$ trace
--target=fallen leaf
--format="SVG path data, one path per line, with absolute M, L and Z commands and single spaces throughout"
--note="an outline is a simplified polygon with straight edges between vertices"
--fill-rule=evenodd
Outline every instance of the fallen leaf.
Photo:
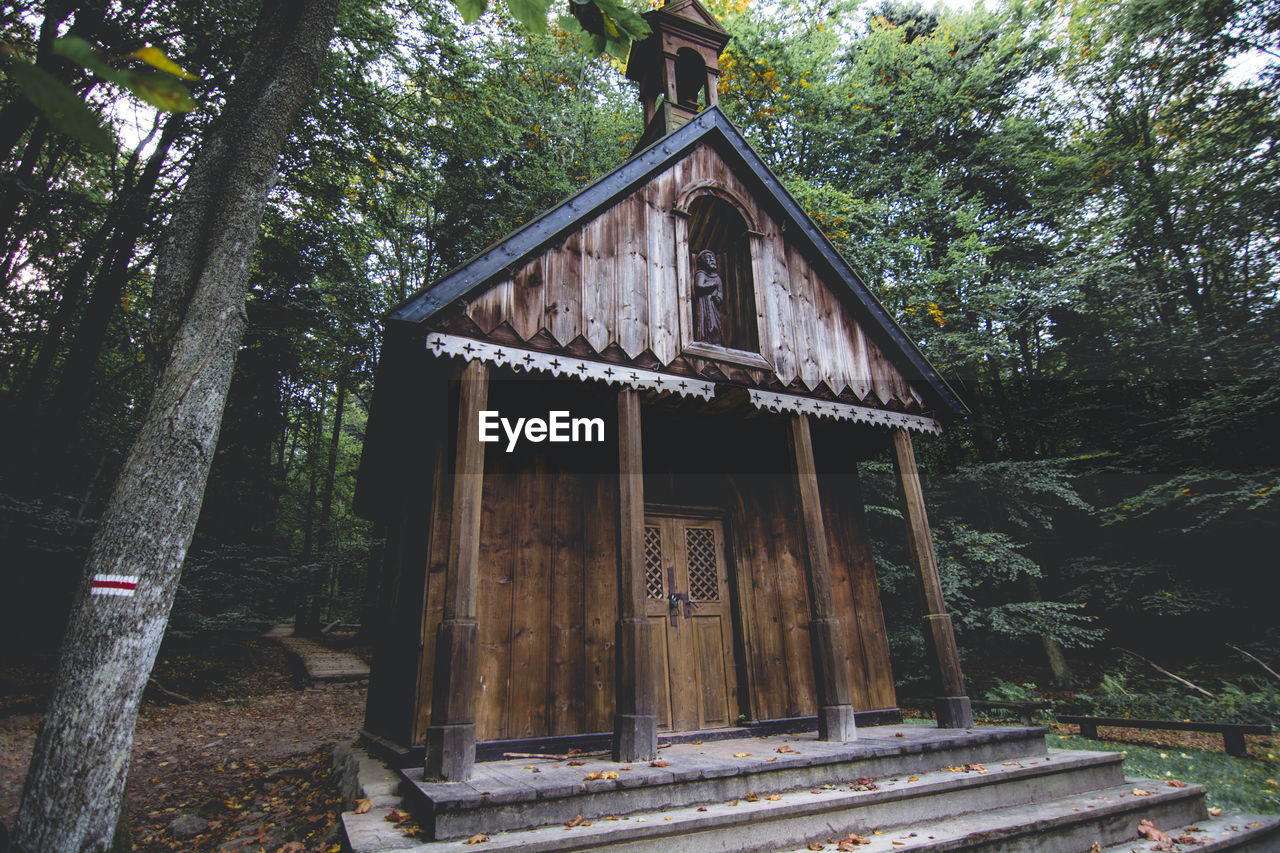
M 599 780 L 602 776 L 602 771 L 593 771 L 584 776 L 583 781 L 592 781 Z
M 742 758 L 749 757 L 753 754 L 746 752 L 738 752 L 733 755 L 734 758 Z
M 658 759 L 650 762 L 650 766 L 655 767 L 665 767 L 670 766 L 671 763 L 667 761 Z
M 893 737 L 900 738 L 904 738 L 905 734 L 902 732 L 896 732 Z
M 584 818 L 582 814 L 578 814 L 575 818 L 569 821 L 565 822 L 565 826 L 570 828 L 579 826 L 583 824 Z
M 405 819 L 408 815 L 402 813 L 395 809 L 393 809 L 383 818 L 386 821 L 395 823 Z
M 1144 837 L 1149 841 L 1154 842 L 1158 845 L 1153 849 L 1168 851 L 1172 849 L 1173 842 L 1169 835 L 1155 827 L 1150 820 L 1142 819 L 1139 824 L 1138 831 L 1139 837 Z
M 567 766 L 582 766 L 586 764 L 586 762 L 578 760 L 567 761 Z
M 798 754 L 798 750 L 796 750 L 788 745 L 784 745 L 775 750 L 778 753 L 793 753 Z
M 295 841 L 290 841 L 280 847 L 278 853 L 303 853 L 305 850 L 305 846 L 303 843 Z
M 373 805 L 373 804 L 371 799 L 360 799 L 356 801 L 356 806 L 354 812 L 356 814 L 364 814 L 370 811 Z
M 1210 816 L 1214 817 L 1218 817 L 1223 814 L 1223 810 L 1218 807 L 1210 807 L 1207 811 Z
M 750 792 L 744 795 L 743 799 L 748 802 L 759 802 L 759 796 L 752 792 Z
M 1178 788 L 1184 788 L 1188 786 L 1188 783 L 1176 779 L 1172 779 L 1167 781 L 1167 785 L 1171 787 Z
M 698 807 L 697 810 L 699 812 L 706 812 L 708 808 L 704 807 Z
M 812 841 L 807 844 L 808 850 L 813 851 L 820 851 L 825 848 L 825 844 L 816 841 Z
M 775 756 L 766 759 L 766 763 L 773 763 L 778 761 L 779 760 L 777 756 Z
M 1138 797 L 1146 797 L 1151 795 L 1151 792 L 1143 789 L 1136 788 L 1131 791 L 1133 796 Z
M 490 841 L 490 837 L 486 834 L 478 833 L 461 842 L 465 845 L 474 845 L 484 843 Z
M 987 772 L 986 768 L 981 764 L 970 763 L 964 766 L 965 771 L 972 771 L 984 774 Z
M 771 794 L 766 797 L 767 800 L 772 801 L 780 801 L 782 798 L 780 794 Z
M 915 776 L 911 776 L 910 778 L 909 776 L 908 782 L 915 782 L 919 781 L 919 777 Z

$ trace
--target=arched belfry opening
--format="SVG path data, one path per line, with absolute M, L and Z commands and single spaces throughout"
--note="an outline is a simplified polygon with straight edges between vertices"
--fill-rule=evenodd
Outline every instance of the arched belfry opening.
M 632 47 L 627 67 L 627 76 L 639 84 L 646 126 L 636 151 L 688 122 L 699 110 L 717 104 L 717 83 L 720 72 L 719 58 L 730 36 L 696 0 L 676 0 L 643 14 L 652 29 L 651 35 Z
M 697 108 L 706 104 L 700 101 L 707 86 L 707 75 L 704 60 L 698 52 L 688 47 L 682 47 L 677 51 L 676 62 L 676 82 L 677 102 L 682 106 Z
M 696 197 L 688 205 L 688 225 L 694 319 L 694 340 L 733 349 L 753 352 L 759 349 L 749 229 L 745 220 L 734 206 L 716 195 L 704 194 Z

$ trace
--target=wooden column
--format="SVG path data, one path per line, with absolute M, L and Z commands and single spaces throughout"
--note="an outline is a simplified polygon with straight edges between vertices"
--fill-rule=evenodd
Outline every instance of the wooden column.
M 916 573 L 924 604 L 924 636 L 933 661 L 940 694 L 936 704 L 938 725 L 945 728 L 966 728 L 974 724 L 970 702 L 966 694 L 950 617 L 946 612 L 933 544 L 911 439 L 907 430 L 899 428 L 893 431 L 893 454 L 908 537 L 909 556 Z
M 655 706 L 655 678 L 651 648 L 650 626 L 646 612 L 646 593 L 643 539 L 644 524 L 643 464 L 641 438 L 641 405 L 638 390 L 622 387 L 618 397 L 619 484 L 619 540 L 618 561 L 619 617 L 617 627 L 616 703 L 613 748 L 613 758 L 620 762 L 648 761 L 656 758 L 657 736 Z
M 807 577 L 811 612 L 809 626 L 820 707 L 818 715 L 819 736 L 822 740 L 845 741 L 857 738 L 844 625 L 835 607 L 831 579 L 829 548 L 822 512 L 808 416 L 796 413 L 789 421 L 789 440 L 807 548 Z
M 437 630 L 430 724 L 426 734 L 425 779 L 440 781 L 465 781 L 472 776 L 476 751 L 475 732 L 478 634 L 477 605 L 480 524 L 485 446 L 479 441 L 479 413 L 487 404 L 489 377 L 488 366 L 477 360 L 465 365 L 460 382 L 456 450 L 442 620 Z

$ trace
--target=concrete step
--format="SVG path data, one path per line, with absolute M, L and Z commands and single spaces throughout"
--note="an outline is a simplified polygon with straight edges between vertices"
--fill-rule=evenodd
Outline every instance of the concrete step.
M 789 790 L 772 794 L 740 789 L 732 799 L 586 820 L 570 828 L 562 823 L 531 829 L 506 832 L 476 829 L 490 836 L 483 849 L 539 853 L 603 848 L 628 851 L 773 851 L 857 832 L 866 835 L 890 827 L 947 826 L 976 812 L 1000 813 L 1034 806 L 1036 802 L 1057 801 L 1101 789 L 1126 794 L 1119 755 L 1072 750 L 966 770 L 961 767 L 876 779 L 872 785 L 841 784 Z M 343 815 L 350 848 L 357 853 L 403 848 L 423 853 L 460 849 L 456 840 L 418 844 L 392 833 L 383 809 L 363 815 Z M 1089 802 L 1081 810 L 1098 808 L 1100 804 Z M 1175 814 L 1180 817 L 1195 815 L 1185 810 Z M 1153 797 L 1161 805 L 1171 798 Z M 990 828 L 1005 828 L 998 820 Z M 886 841 L 885 849 L 900 849 Z M 1165 817 L 1161 808 L 1152 812 Z
M 1159 788 L 1159 782 L 1131 779 L 1120 785 L 1059 798 L 971 814 L 951 820 L 901 826 L 868 835 L 872 843 L 855 847 L 861 853 L 889 853 L 895 851 L 918 853 L 1080 853 L 1137 836 L 1138 823 L 1145 818 L 1158 825 L 1194 822 L 1205 815 L 1202 786 L 1190 786 L 1181 789 Z M 1132 793 L 1135 788 L 1151 792 L 1139 798 Z M 836 842 L 845 836 L 830 835 Z
M 584 820 L 735 800 L 750 792 L 762 795 L 789 790 L 846 785 L 857 778 L 905 776 L 974 763 L 1000 767 L 1004 761 L 1036 762 L 1045 760 L 1044 728 L 984 727 L 970 731 L 950 730 L 921 726 L 891 726 L 860 729 L 858 740 L 846 743 L 822 743 L 813 734 L 676 744 L 660 751 L 659 766 L 636 764 L 624 769 L 606 759 L 575 762 L 524 759 L 479 763 L 469 783 L 423 783 L 421 768 L 403 770 L 405 805 L 432 839 L 466 838 L 470 835 L 561 824 L 581 815 Z M 615 778 L 585 781 L 592 772 L 613 773 Z M 1119 766 L 1109 769 L 1111 783 L 1121 780 Z
M 1203 820 L 1177 827 L 1158 825 L 1175 843 L 1175 850 L 1199 853 L 1274 853 L 1280 849 L 1280 817 L 1273 815 L 1256 815 L 1236 813 Z M 1135 833 L 1134 837 L 1105 849 L 1102 853 L 1143 853 L 1160 850 L 1159 843 L 1144 838 L 1139 839 Z

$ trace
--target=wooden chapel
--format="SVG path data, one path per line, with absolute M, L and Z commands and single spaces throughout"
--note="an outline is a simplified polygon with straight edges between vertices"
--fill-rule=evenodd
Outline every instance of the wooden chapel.
M 822 739 L 853 740 L 858 725 L 899 721 L 889 650 L 857 478 L 857 461 L 888 452 L 896 463 L 911 557 L 920 583 L 942 727 L 973 723 L 941 590 L 910 435 L 936 432 L 965 407 L 716 106 L 719 57 L 729 36 L 696 0 L 677 0 L 646 14 L 654 34 L 633 48 L 626 74 L 638 83 L 648 126 L 631 159 L 408 300 L 388 316 L 357 493 L 357 510 L 375 521 L 386 543 L 379 589 L 379 623 L 363 738 L 399 763 L 424 762 L 427 780 L 468 780 L 478 752 L 610 744 L 618 761 L 650 760 L 660 738 L 817 728 Z M 556 411 L 573 418 L 567 441 L 554 441 Z M 513 442 L 495 419 L 531 424 Z

